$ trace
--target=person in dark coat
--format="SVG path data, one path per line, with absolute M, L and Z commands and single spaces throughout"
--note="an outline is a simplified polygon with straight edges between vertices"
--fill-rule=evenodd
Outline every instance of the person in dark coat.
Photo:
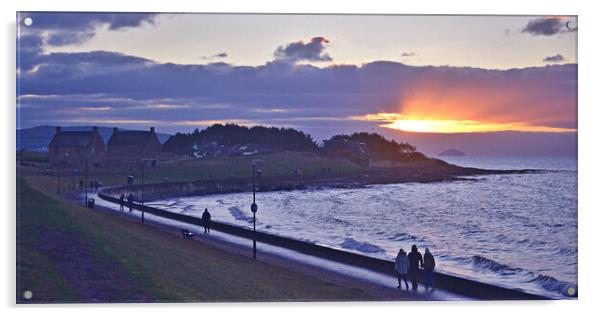
M 130 193 L 127 198 L 128 205 L 129 207 L 129 211 L 132 212 L 132 210 L 134 199 L 134 195 L 131 193 Z
M 204 229 L 204 233 L 206 234 L 210 233 L 211 219 L 211 214 L 209 213 L 207 208 L 206 208 L 202 215 L 202 222 Z
M 419 267 L 424 265 L 422 255 L 417 249 L 417 245 L 412 245 L 411 251 L 408 255 L 409 266 L 408 273 L 412 283 L 412 289 L 416 291 L 418 287 L 417 283 L 420 271 Z
M 430 287 L 433 291 L 434 289 L 434 278 L 435 260 L 428 247 L 425 249 L 424 260 L 425 282 L 425 288 L 427 291 Z
M 126 195 L 122 194 L 121 193 L 119 201 L 120 205 L 120 211 L 124 211 L 125 197 L 125 196 Z

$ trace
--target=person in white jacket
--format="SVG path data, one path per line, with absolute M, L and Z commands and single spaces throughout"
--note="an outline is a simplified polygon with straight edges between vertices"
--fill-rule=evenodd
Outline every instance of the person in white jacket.
M 395 261 L 395 271 L 397 276 L 398 282 L 398 289 L 401 289 L 401 280 L 403 277 L 404 283 L 405 281 L 406 290 L 409 290 L 409 288 L 407 280 L 407 276 L 409 263 L 407 255 L 405 251 L 401 248 L 400 248 Z

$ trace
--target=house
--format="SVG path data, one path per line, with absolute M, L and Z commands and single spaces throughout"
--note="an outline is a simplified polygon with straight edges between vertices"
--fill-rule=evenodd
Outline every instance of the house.
M 53 167 L 66 167 L 79 170 L 84 170 L 87 160 L 88 168 L 92 168 L 97 169 L 102 167 L 106 152 L 105 144 L 98 131 L 98 127 L 93 127 L 92 131 L 64 131 L 58 125 L 56 132 L 49 145 L 49 158 L 50 162 Z
M 149 131 L 121 131 L 115 128 L 107 144 L 107 149 L 105 161 L 108 168 L 117 167 L 132 169 L 143 165 L 149 168 L 157 168 L 159 156 L 161 152 L 162 145 L 157 136 L 154 127 L 151 127 Z

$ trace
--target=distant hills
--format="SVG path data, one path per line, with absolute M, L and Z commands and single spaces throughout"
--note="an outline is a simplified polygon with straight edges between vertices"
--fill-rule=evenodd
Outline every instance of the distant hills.
M 438 156 L 465 156 L 467 155 L 463 152 L 452 148 L 453 149 L 448 149 L 438 154 Z
M 35 127 L 22 129 L 17 129 L 17 150 L 26 150 L 42 152 L 48 150 L 47 146 L 48 146 L 56 131 L 56 126 L 39 126 Z M 106 143 L 112 134 L 113 127 L 105 127 L 99 126 L 98 129 L 100 135 Z M 93 126 L 67 126 L 61 128 L 65 131 L 82 131 L 91 130 Z M 157 137 L 162 144 L 172 135 L 167 134 L 157 133 Z

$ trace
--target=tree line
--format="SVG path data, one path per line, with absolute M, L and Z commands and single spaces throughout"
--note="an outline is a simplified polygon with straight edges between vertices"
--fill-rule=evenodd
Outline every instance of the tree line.
M 325 148 L 319 146 L 312 136 L 292 128 L 283 128 L 259 126 L 248 127 L 235 124 L 215 124 L 202 130 L 196 129 L 191 133 L 178 133 L 171 137 L 163 146 L 164 151 L 176 154 L 191 154 L 195 145 L 213 143 L 227 147 L 241 145 L 253 144 L 269 150 L 278 151 L 290 151 L 324 153 Z M 341 141 L 356 143 L 365 146 L 371 154 L 381 159 L 398 161 L 409 158 L 421 158 L 425 156 L 418 152 L 415 147 L 407 143 L 388 140 L 381 135 L 374 133 L 359 132 L 348 135 L 335 135 L 325 142 L 325 146 Z

